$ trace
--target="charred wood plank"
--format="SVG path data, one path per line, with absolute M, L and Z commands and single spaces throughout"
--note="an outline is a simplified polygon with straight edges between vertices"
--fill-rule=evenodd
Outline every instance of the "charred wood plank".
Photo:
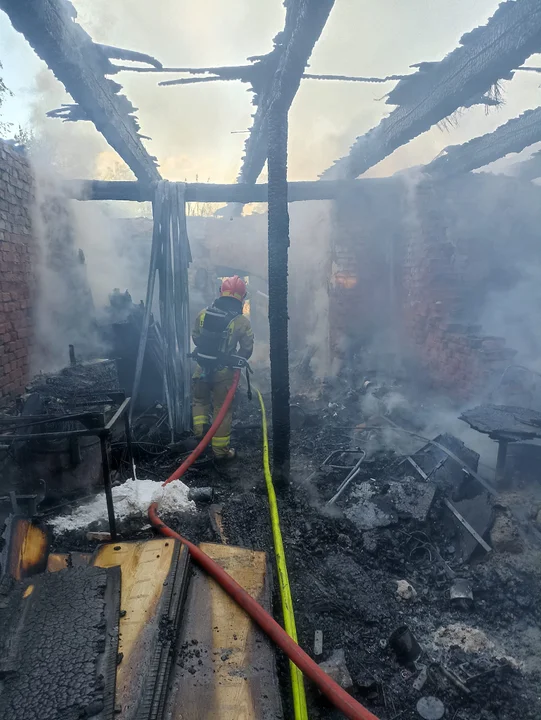
M 372 130 L 356 139 L 347 156 L 340 159 L 322 174 L 323 179 L 355 178 L 378 163 L 397 149 L 462 107 L 467 107 L 486 98 L 492 100 L 490 94 L 499 80 L 512 78 L 514 69 L 520 67 L 529 56 L 541 50 L 541 2 L 537 0 L 508 0 L 502 3 L 486 25 L 475 29 L 461 38 L 460 45 L 440 62 L 419 64 L 417 73 L 402 79 L 389 95 L 387 103 L 398 106 Z
M 290 395 L 288 339 L 288 265 L 289 233 L 287 167 L 288 105 L 276 102 L 271 109 L 268 127 L 268 266 L 270 353 L 273 448 L 273 478 L 276 486 L 283 486 L 288 483 L 290 464 Z
M 292 103 L 315 45 L 319 38 L 334 4 L 334 0 L 290 0 L 287 4 L 287 10 L 284 30 L 276 37 L 274 50 L 264 58 L 257 58 L 259 65 L 264 67 L 267 79 L 257 91 L 255 102 L 257 108 L 250 134 L 245 145 L 245 153 L 238 179 L 238 183 L 255 183 L 263 168 L 267 157 L 268 120 L 270 108 L 274 102 L 281 101 L 287 112 Z
M 104 76 L 115 72 L 115 66 L 109 61 L 110 48 L 104 48 L 94 43 L 91 38 L 76 21 L 76 12 L 70 0 L 0 0 L 0 9 L 5 11 L 15 29 L 23 34 L 38 56 L 43 59 L 77 104 L 78 108 L 73 119 L 89 119 L 132 170 L 140 181 L 150 183 L 160 179 L 155 160 L 148 154 L 141 141 L 138 124 L 134 115 L 135 109 L 128 99 L 119 93 L 121 86 Z
M 105 181 L 75 180 L 71 186 L 66 188 L 67 195 L 73 199 L 82 200 L 123 200 L 141 202 L 153 200 L 153 189 L 135 181 Z M 230 184 L 186 183 L 186 202 L 239 203 L 268 202 L 268 184 Z M 367 178 L 357 180 L 288 182 L 288 202 L 312 200 L 334 200 L 343 193 L 360 192 L 377 184 L 387 184 L 400 181 L 395 178 Z
M 423 169 L 430 174 L 440 176 L 449 176 L 467 172 L 480 168 L 511 153 L 517 153 L 529 146 L 541 140 L 541 107 L 527 111 L 497 128 L 494 132 L 483 135 L 461 145 L 451 146 L 446 149 L 444 154 L 436 158 Z

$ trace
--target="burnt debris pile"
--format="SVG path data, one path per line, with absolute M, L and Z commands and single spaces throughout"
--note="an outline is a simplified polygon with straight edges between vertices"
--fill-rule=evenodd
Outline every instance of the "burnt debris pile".
M 540 613 L 537 601 L 541 587 L 541 496 L 535 471 L 538 463 L 537 414 L 510 406 L 487 405 L 463 412 L 463 421 L 440 400 L 417 396 L 405 380 L 380 379 L 375 375 L 353 384 L 338 377 L 305 388 L 291 399 L 292 475 L 290 486 L 279 491 L 278 502 L 300 644 L 340 684 L 382 720 L 429 718 L 480 720 L 538 718 L 541 711 L 537 690 L 541 665 Z M 241 460 L 223 467 L 204 455 L 184 478 L 192 508 L 188 513 L 163 507 L 168 525 L 193 541 L 221 543 L 272 553 L 272 537 L 262 471 L 261 420 L 257 405 L 238 392 L 232 435 Z M 115 413 L 109 393 L 118 386 L 114 364 L 107 361 L 71 366 L 57 375 L 37 378 L 23 403 L 10 411 L 12 419 L 23 417 L 26 404 L 32 415 L 60 413 L 54 427 L 69 413 L 76 415 L 83 403 L 93 414 Z M 157 404 L 135 414 L 132 431 L 138 478 L 162 481 L 179 465 L 186 448 L 170 443 L 166 409 Z M 105 520 L 98 525 L 64 531 L 61 525 L 51 527 L 54 552 L 64 553 L 71 568 L 109 538 Z M 144 516 L 125 517 L 117 526 L 122 540 L 150 540 L 154 535 Z M 337 713 L 308 682 L 309 717 L 331 720 Z M 284 658 L 277 659 L 287 717 L 289 669 Z M 132 477 L 128 462 L 111 463 L 118 484 Z M 123 483 L 114 496 L 120 514 L 123 491 L 132 486 Z M 125 438 L 109 438 L 111 458 L 118 443 L 125 449 Z M 280 604 L 275 579 L 273 609 L 278 618 Z M 256 372 L 256 384 L 264 389 L 269 377 Z M 45 502 L 30 513 L 49 517 Z M 497 446 L 505 441 L 509 449 L 503 462 Z M 14 425 L 7 425 L 3 434 L 15 432 Z
M 537 483 L 513 485 L 521 453 L 519 445 L 509 459 L 504 486 L 494 488 L 494 474 L 467 443 L 449 432 L 430 432 L 433 407 L 407 400 L 407 386 L 397 384 L 371 381 L 354 392 L 336 382 L 315 396 L 296 396 L 292 412 L 294 473 L 295 480 L 279 502 L 300 642 L 343 686 L 381 718 L 459 718 L 469 720 L 536 718 L 541 710 L 535 689 L 539 678 L 539 610 L 535 601 L 541 585 L 539 531 L 535 518 L 541 502 Z M 237 432 L 252 454 L 235 477 L 244 487 L 229 487 L 230 479 L 207 479 L 205 470 L 199 481 L 227 488 L 222 511 L 227 541 L 255 548 L 271 547 L 270 532 L 261 524 L 268 511 L 255 478 L 258 440 L 248 435 L 239 422 Z M 319 719 L 336 717 L 317 693 L 309 692 L 310 715 Z
M 26 392 L 12 402 L 5 403 L 0 414 L 1 444 L 0 465 L 2 473 L 4 506 L 17 514 L 20 509 L 18 499 L 25 505 L 30 498 L 35 510 L 40 503 L 64 501 L 92 493 L 103 486 L 104 478 L 111 480 L 112 466 L 115 461 L 115 446 L 121 449 L 126 461 L 126 414 L 129 404 L 124 391 L 119 388 L 115 363 L 111 360 L 98 360 L 80 363 L 74 358 L 73 364 L 56 373 L 38 375 L 26 388 Z

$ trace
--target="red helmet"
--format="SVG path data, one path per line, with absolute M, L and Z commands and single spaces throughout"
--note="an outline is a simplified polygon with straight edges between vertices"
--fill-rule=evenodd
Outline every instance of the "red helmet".
M 223 279 L 220 291 L 221 297 L 232 297 L 240 301 L 244 299 L 247 293 L 246 283 L 236 275 L 235 276 L 226 278 Z

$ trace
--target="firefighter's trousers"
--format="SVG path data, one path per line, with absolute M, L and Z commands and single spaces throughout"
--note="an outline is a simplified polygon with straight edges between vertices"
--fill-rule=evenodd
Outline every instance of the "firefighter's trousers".
M 225 400 L 233 381 L 234 371 L 230 368 L 226 368 L 202 377 L 197 373 L 193 377 L 192 400 L 193 430 L 196 437 L 203 437 L 205 429 L 211 422 L 211 416 L 216 417 Z M 217 457 L 223 457 L 227 455 L 229 450 L 233 409 L 230 406 L 221 424 L 212 440 L 212 446 L 213 454 Z

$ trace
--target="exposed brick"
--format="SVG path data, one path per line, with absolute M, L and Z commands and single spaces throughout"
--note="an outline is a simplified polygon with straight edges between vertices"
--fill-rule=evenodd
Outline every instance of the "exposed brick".
M 31 308 L 32 288 L 34 281 L 31 263 L 35 244 L 31 233 L 30 210 L 29 205 L 33 197 L 31 173 L 26 158 L 4 143 L 0 142 L 0 397 L 23 390 L 28 378 L 30 344 L 32 335 L 27 314 Z

